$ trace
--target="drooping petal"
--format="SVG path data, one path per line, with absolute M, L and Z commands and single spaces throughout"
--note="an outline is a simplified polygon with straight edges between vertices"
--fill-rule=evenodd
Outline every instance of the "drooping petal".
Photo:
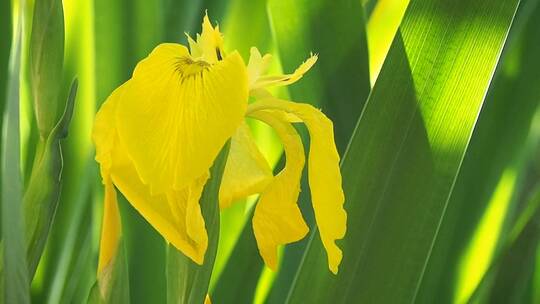
M 179 190 L 170 190 L 166 193 L 151 195 L 150 188 L 142 183 L 122 144 L 118 142 L 113 152 L 113 164 L 111 168 L 111 175 L 113 182 L 131 204 L 165 239 L 199 265 L 203 263 L 208 241 L 201 212 L 200 213 L 199 201 L 203 186 L 209 176 L 207 172 L 183 189 Z
M 149 185 L 153 194 L 165 193 L 171 189 L 180 190 L 186 187 L 208 170 L 222 147 L 242 122 L 247 104 L 247 71 L 240 56 L 236 51 L 214 65 L 190 59 L 186 48 L 176 44 L 161 44 L 149 56 L 138 64 L 133 76 L 124 92 L 116 110 L 116 125 L 120 139 L 131 159 L 143 183 Z
M 243 123 L 232 137 L 231 145 L 220 188 L 219 196 L 220 208 L 224 208 L 228 207 L 235 201 L 253 194 L 261 193 L 271 181 L 273 176 L 272 171 L 264 157 L 256 145 L 247 124 Z
M 92 135 L 96 148 L 96 160 L 99 162 L 106 189 L 106 199 L 112 198 L 110 189 L 114 190 L 113 182 L 118 189 L 134 207 L 165 239 L 197 263 L 202 264 L 207 245 L 206 231 L 198 202 L 204 185 L 208 177 L 207 171 L 188 186 L 180 190 L 171 189 L 166 193 L 151 195 L 148 185 L 143 184 L 124 146 L 119 139 L 116 127 L 116 111 L 124 91 L 129 85 L 129 81 L 113 92 L 97 113 Z M 105 257 L 100 259 L 100 266 L 105 265 L 101 261 L 106 261 Z M 105 181 L 112 181 L 110 187 Z
M 337 273 L 342 257 L 342 250 L 336 245 L 335 241 L 344 237 L 346 230 L 347 215 L 343 207 L 344 201 L 344 196 L 341 184 L 342 180 L 339 165 L 339 155 L 335 146 L 332 122 L 322 112 L 307 104 L 291 102 L 274 98 L 268 98 L 252 103 L 248 108 L 248 115 L 266 110 L 284 111 L 297 116 L 306 124 L 311 137 L 308 166 L 308 175 L 314 211 L 321 239 L 327 252 L 329 267 L 333 273 Z
M 98 274 L 100 274 L 111 262 L 115 257 L 118 250 L 119 241 L 121 237 L 121 224 L 115 188 L 109 176 L 105 176 L 103 181 L 105 186 L 103 215 L 99 255 L 98 266 Z
M 297 203 L 300 187 L 300 181 L 305 161 L 304 151 L 301 139 L 292 125 L 279 113 L 261 112 L 252 112 L 250 116 L 266 123 L 273 127 L 282 141 L 286 157 L 285 168 L 274 178 L 261 195 L 255 209 L 253 217 L 253 228 L 259 250 L 264 261 L 271 269 L 276 270 L 277 264 L 277 252 L 278 246 L 300 240 L 308 233 L 309 229 L 303 218 Z
M 172 209 L 174 205 L 185 205 L 185 218 L 187 233 L 190 238 L 201 248 L 207 248 L 208 242 L 208 238 L 204 220 L 199 203 L 204 187 L 209 177 L 209 173 L 208 172 L 196 180 L 193 184 L 182 191 L 173 191 L 168 194 L 168 200 Z M 182 220 L 180 215 L 179 220 L 180 222 Z
M 92 139 L 95 144 L 96 150 L 96 160 L 100 165 L 102 172 L 102 177 L 108 176 L 108 172 L 112 164 L 112 153 L 117 135 L 115 124 L 115 116 L 116 106 L 129 82 L 127 82 L 122 85 L 113 91 L 107 99 L 102 105 L 96 115 L 92 132 Z
M 100 169 L 103 183 L 105 188 L 104 197 L 103 215 L 98 266 L 98 275 L 109 265 L 116 255 L 118 245 L 121 235 L 121 227 L 120 216 L 117 203 L 116 191 L 110 176 L 110 171 L 112 164 L 112 150 L 114 149 L 116 134 L 114 127 L 114 113 L 116 105 L 124 89 L 124 84 L 114 91 L 107 99 L 97 113 L 92 133 L 92 137 L 96 147 L 96 160 L 100 165 Z
M 254 90 L 255 89 L 267 87 L 272 86 L 282 86 L 289 85 L 297 81 L 302 78 L 305 73 L 310 70 L 312 66 L 317 62 L 318 56 L 316 55 L 311 55 L 308 59 L 301 64 L 292 74 L 278 75 L 264 76 L 258 77 L 254 83 L 250 85 L 250 89 Z

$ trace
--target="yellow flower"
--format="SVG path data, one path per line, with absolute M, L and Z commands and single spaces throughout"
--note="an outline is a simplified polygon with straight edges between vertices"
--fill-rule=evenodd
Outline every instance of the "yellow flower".
M 318 56 L 312 56 L 292 74 L 272 76 L 265 75 L 271 56 L 262 56 L 256 48 L 252 48 L 247 67 L 237 51 L 226 54 L 223 49 L 223 39 L 218 27 L 213 27 L 207 16 L 203 19 L 202 32 L 195 40 L 188 37 L 190 52 L 185 46 L 177 44 L 161 44 L 136 66 L 132 78 L 114 91 L 102 106 L 96 116 L 93 137 L 96 147 L 96 159 L 99 163 L 105 189 L 104 218 L 98 272 L 104 269 L 114 256 L 121 231 L 115 189 L 119 190 L 142 216 L 170 243 L 198 264 L 202 264 L 208 243 L 208 238 L 199 203 L 203 188 L 209 177 L 209 169 L 223 146 L 230 138 L 231 144 L 219 195 L 221 209 L 230 206 L 234 201 L 252 194 L 260 194 L 253 218 L 253 228 L 261 256 L 269 267 L 276 269 L 278 246 L 297 241 L 305 237 L 309 230 L 297 205 L 301 176 L 305 161 L 303 144 L 292 123 L 302 122 L 307 126 L 311 139 L 308 163 L 308 174 L 314 212 L 321 240 L 327 252 L 330 271 L 336 274 L 343 254 L 334 241 L 344 237 L 346 230 L 346 213 L 343 207 L 344 199 L 339 168 L 339 158 L 334 142 L 332 122 L 321 112 L 308 104 L 296 103 L 275 98 L 265 88 L 270 86 L 289 85 L 299 80 L 316 62 Z M 282 141 L 286 156 L 286 167 L 275 176 L 255 144 L 249 129 L 244 121 L 246 117 L 260 120 L 274 128 Z M 256 101 L 248 105 L 250 95 Z

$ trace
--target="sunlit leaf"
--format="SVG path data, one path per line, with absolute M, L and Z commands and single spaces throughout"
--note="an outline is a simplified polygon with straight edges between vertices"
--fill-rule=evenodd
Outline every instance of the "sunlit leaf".
M 504 235 L 500 248 L 492 259 L 489 267 L 485 272 L 482 278 L 466 302 L 469 303 L 492 303 L 496 302 L 505 303 L 536 303 L 532 301 L 534 289 L 530 289 L 534 273 L 535 268 L 529 267 L 535 263 L 538 245 L 540 241 L 540 193 L 537 188 L 531 190 L 532 194 L 523 199 L 524 203 L 524 209 L 513 223 L 511 231 L 508 235 Z M 537 180 L 539 171 L 533 174 L 535 180 Z
M 373 10 L 370 15 L 367 24 L 368 42 L 370 58 L 369 57 L 371 79 L 371 83 L 374 84 L 377 78 L 385 58 L 400 24 L 408 4 L 410 0 L 379 0 L 377 1 L 370 1 L 374 3 Z
M 321 302 L 411 302 L 415 299 L 439 224 L 444 214 L 448 199 L 517 6 L 518 1 L 497 2 L 482 0 L 469 1 L 441 0 L 416 1 L 412 0 L 358 124 L 342 163 L 343 184 L 349 221 L 347 234 L 341 244 L 345 255 L 338 275 L 334 276 L 325 269 L 326 256 L 318 238 L 313 237 L 288 299 L 290 303 Z
M 435 243 L 431 257 L 427 266 L 418 299 L 427 303 L 440 299 L 466 298 L 473 291 L 489 265 L 492 257 L 499 245 L 499 238 L 506 233 L 503 226 L 517 202 L 516 194 L 523 186 L 519 180 L 520 173 L 527 164 L 522 160 L 526 156 L 523 151 L 540 96 L 540 90 L 526 83 L 531 79 L 538 79 L 540 64 L 537 54 L 539 52 L 538 19 L 534 17 L 534 7 L 538 1 L 534 0 L 521 2 L 501 62 L 486 98 L 485 104 L 481 112 L 459 174 Z

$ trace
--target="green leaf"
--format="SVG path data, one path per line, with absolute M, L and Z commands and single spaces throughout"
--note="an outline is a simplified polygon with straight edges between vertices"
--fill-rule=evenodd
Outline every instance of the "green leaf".
M 181 41 L 187 43 L 187 40 L 184 33 L 189 33 L 190 35 L 194 35 L 200 31 L 201 22 L 204 15 L 204 9 L 206 8 L 203 0 L 195 1 L 186 1 L 164 0 L 162 5 L 164 24 L 164 40 L 168 42 L 177 43 Z M 216 13 L 212 9 L 209 13 L 211 18 L 214 19 Z
M 529 290 L 534 269 L 530 266 L 535 264 L 536 255 L 540 237 L 540 216 L 537 211 L 536 217 L 527 224 L 523 233 L 515 242 L 511 247 L 507 249 L 497 266 L 497 268 L 490 292 L 485 298 L 485 303 L 534 303 L 531 298 L 530 290 Z
M 514 237 L 507 244 L 486 275 L 490 277 L 489 291 L 483 299 L 485 303 L 525 303 L 528 296 L 528 288 L 534 269 L 531 265 L 534 265 L 537 249 L 540 242 L 540 192 L 537 190 L 533 197 L 526 203 L 527 207 L 520 219 L 517 223 Z
M 503 234 L 501 247 L 496 254 L 471 296 L 467 299 L 467 303 L 537 303 L 531 300 L 533 290 L 530 289 L 530 284 L 533 278 L 535 268 L 529 266 L 534 265 L 540 238 L 540 190 L 537 185 L 527 197 L 523 199 L 524 207 L 516 221 L 512 223 L 511 233 Z M 531 182 L 536 183 L 540 173 L 535 168 L 526 170 Z
M 499 67 L 476 126 L 438 234 L 431 257 L 427 266 L 418 298 L 420 302 L 430 303 L 442 299 L 451 300 L 457 292 L 465 296 L 473 290 L 490 262 L 498 241 L 505 234 L 501 222 L 507 214 L 511 214 L 515 204 L 512 194 L 522 187 L 515 180 L 523 166 L 524 148 L 540 95 L 540 90 L 528 83 L 532 79 L 538 79 L 540 67 L 538 56 L 540 41 L 537 32 L 540 20 L 534 17 L 538 10 L 530 7 L 533 2 L 536 7 L 538 0 L 521 2 Z M 488 210 L 498 210 L 499 218 L 485 223 L 485 235 L 476 233 L 481 222 L 488 214 Z M 460 267 L 466 257 L 471 267 Z M 474 248 L 473 243 L 477 238 L 480 243 Z M 491 242 L 484 236 L 492 236 Z M 475 256 L 471 257 L 471 251 L 475 251 Z M 502 196 L 496 193 L 508 193 Z M 501 206 L 494 209 L 489 206 Z
M 60 141 L 67 136 L 67 132 L 73 113 L 74 105 L 77 92 L 78 83 L 75 78 L 71 86 L 70 92 L 63 115 L 49 135 L 45 140 L 40 140 L 31 175 L 29 182 L 24 194 L 23 201 L 24 212 L 26 228 L 27 254 L 29 272 L 32 277 L 35 272 L 46 242 L 50 228 L 54 220 L 55 214 L 58 204 L 61 187 L 61 179 L 63 163 L 61 146 Z
M 127 0 L 110 1 L 106 0 L 94 0 L 94 7 L 95 12 L 94 17 L 95 49 L 95 54 L 96 58 L 95 65 L 96 75 L 100 75 L 96 79 L 96 105 L 98 106 L 102 104 L 113 90 L 123 82 L 128 79 L 132 72 L 128 62 L 129 57 L 127 54 L 130 48 L 131 36 L 129 36 L 128 16 L 130 13 L 127 7 Z
M 64 47 L 64 20 L 62 4 L 62 0 L 42 0 L 35 3 L 30 46 L 30 60 L 32 91 L 34 99 L 34 106 L 39 132 L 42 137 L 47 137 L 57 122 L 59 113 L 58 112 L 62 107 L 59 101 L 59 96 L 63 71 Z
M 168 244 L 167 255 L 167 303 L 195 304 L 204 302 L 207 295 L 211 276 L 217 251 L 219 235 L 219 203 L 218 198 L 222 175 L 225 167 L 230 144 L 228 142 L 219 154 L 210 170 L 210 178 L 204 188 L 200 202 L 202 214 L 204 218 L 209 239 L 203 265 L 198 265 L 189 258 L 172 246 Z
M 207 0 L 186 1 L 168 0 L 162 0 L 162 15 L 164 22 L 164 40 L 168 42 L 187 44 L 185 33 L 191 34 L 192 38 L 195 34 L 200 32 L 203 17 L 206 11 L 212 23 L 223 20 L 231 1 Z M 253 1 L 256 2 L 263 2 L 261 1 Z
M 129 268 L 130 288 L 130 298 L 139 303 L 146 303 L 151 302 L 166 303 L 166 249 L 163 237 L 156 231 L 124 197 L 119 198 L 119 202 L 126 253 Z
M 288 298 L 289 303 L 335 302 L 407 303 L 415 300 L 428 258 L 453 185 L 517 6 L 518 1 L 462 0 L 412 0 L 357 126 L 342 163 L 343 186 L 346 199 L 345 207 L 348 213 L 348 230 L 345 239 L 340 242 L 344 255 L 339 274 L 334 277 L 328 270 L 326 255 L 316 233 L 311 239 L 309 247 Z
M 212 294 L 212 300 L 216 303 L 252 303 L 254 298 L 259 278 L 263 268 L 263 261 L 259 254 L 251 222 L 253 209 L 250 214 L 235 246 L 231 254 L 230 259 L 223 270 L 215 287 Z
M 224 34 L 224 41 L 226 50 L 237 50 L 247 63 L 250 55 L 250 47 L 257 47 L 261 53 L 267 53 L 270 48 L 270 44 L 272 40 L 272 35 L 270 27 L 270 22 L 267 9 L 267 0 L 258 1 L 242 0 L 230 1 L 228 11 L 222 23 L 220 23 L 220 29 L 222 29 Z M 210 18 L 213 18 L 213 14 L 209 10 Z M 247 15 L 251 16 L 248 18 L 244 17 Z
M 90 283 L 86 286 L 91 286 L 96 280 L 95 275 L 96 269 L 95 260 L 91 258 L 93 253 L 92 228 L 92 217 L 87 215 L 92 213 L 92 203 L 94 203 L 94 199 L 92 195 L 94 182 L 92 181 L 97 181 L 97 171 L 95 167 L 95 159 L 88 159 L 85 173 L 80 179 L 87 182 L 82 182 L 82 187 L 79 191 L 80 195 L 74 200 L 70 202 L 77 207 L 71 215 L 71 224 L 65 229 L 66 233 L 59 244 L 51 244 L 51 238 L 48 242 L 49 249 L 48 254 L 48 261 L 53 260 L 55 263 L 47 263 L 43 270 L 44 274 L 42 280 L 45 284 L 42 293 L 46 298 L 47 303 L 59 303 L 61 300 L 66 303 L 80 303 L 85 301 L 88 297 L 88 290 L 85 285 L 83 295 L 77 294 L 77 290 L 81 284 L 84 285 L 85 281 L 89 279 Z M 86 276 L 81 274 L 89 271 L 92 275 Z M 50 249 L 52 245 L 57 245 L 54 252 Z
M 0 293 L 1 301 L 7 303 L 30 303 L 30 294 L 29 290 L 30 284 L 26 259 L 25 234 L 25 229 L 22 205 L 22 184 L 20 165 L 20 135 L 19 120 L 20 110 L 19 81 L 21 57 L 22 21 L 19 20 L 17 28 L 15 41 L 11 53 L 9 68 L 9 82 L 5 118 L 2 128 L 2 153 L 1 162 L 2 184 L 1 188 L 2 230 L 2 248 L 0 252 L 2 256 L 1 263 L 2 267 Z

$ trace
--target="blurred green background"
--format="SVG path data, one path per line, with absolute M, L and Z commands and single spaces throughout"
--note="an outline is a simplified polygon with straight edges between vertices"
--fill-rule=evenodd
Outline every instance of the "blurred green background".
M 49 183 L 39 172 L 39 162 L 49 150 L 46 138 L 54 138 L 51 166 L 43 175 L 61 174 L 61 187 L 51 178 L 52 189 L 60 190 L 58 203 L 52 203 L 52 214 L 45 215 L 52 223 L 42 237 L 44 249 L 34 276 L 30 273 L 32 303 L 85 303 L 96 278 L 103 192 L 90 135 L 96 110 L 112 91 L 129 78 L 136 64 L 161 42 L 187 43 L 185 33 L 197 34 L 205 11 L 224 34 L 226 51 L 238 50 L 247 63 L 250 46 L 274 55 L 271 73 L 290 72 L 312 52 L 320 54 L 318 63 L 299 83 L 272 92 L 279 96 L 316 105 L 334 121 L 337 147 L 341 155 L 348 215 L 348 235 L 341 243 L 345 257 L 336 278 L 328 272 L 317 234 L 281 250 L 281 269 L 275 273 L 266 268 L 258 255 L 249 219 L 255 197 L 221 212 L 219 248 L 209 290 L 214 303 L 540 303 L 540 150 L 540 119 L 537 108 L 540 97 L 540 6 L 537 0 L 235 0 L 225 1 L 203 0 L 0 0 L 0 108 L 2 112 L 2 228 L 4 259 L 4 289 L 18 281 L 7 275 L 17 257 L 17 216 L 27 216 L 28 209 L 16 209 L 33 184 Z M 167 303 L 166 248 L 164 240 L 124 199 L 120 199 L 125 250 L 129 274 L 129 294 L 132 303 Z M 75 77 L 78 82 L 73 115 L 66 140 L 61 140 L 63 168 L 53 152 L 61 137 L 44 131 L 46 120 L 59 121 Z M 265 124 L 250 123 L 261 151 L 277 170 L 283 166 L 282 148 L 274 133 Z M 314 223 L 305 177 L 300 202 L 307 222 Z M 37 73 L 59 91 L 48 97 L 42 88 L 35 88 Z M 46 51 L 42 71 L 31 54 Z M 44 29 L 42 44 L 31 39 Z M 306 129 L 297 126 L 307 143 Z M 64 41 L 58 40 L 64 27 Z M 55 202 L 54 190 L 48 200 Z

